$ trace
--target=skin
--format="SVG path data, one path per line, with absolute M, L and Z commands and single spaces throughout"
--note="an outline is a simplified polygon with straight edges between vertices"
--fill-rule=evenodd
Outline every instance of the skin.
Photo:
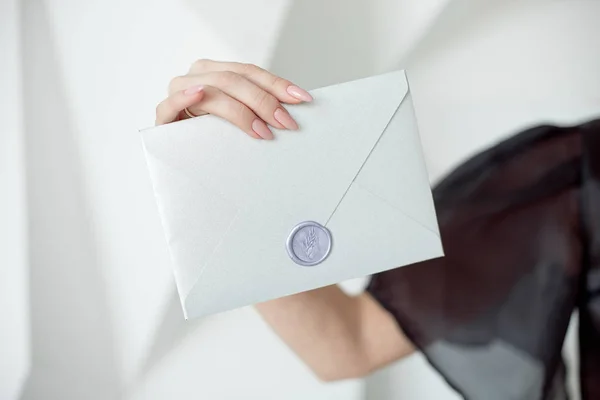
M 336 286 L 329 286 L 258 304 L 255 306 L 263 318 L 290 348 L 306 363 L 321 380 L 328 381 L 362 377 L 388 364 L 412 353 L 414 348 L 392 316 L 367 293 L 356 296 L 349 296 Z M 298 125 L 281 105 L 313 100 L 310 94 L 292 83 L 252 64 L 198 60 L 191 67 L 188 74 L 174 78 L 169 84 L 169 96 L 156 107 L 156 125 L 165 124 L 188 118 L 185 109 L 195 116 L 214 114 L 231 122 L 252 138 L 258 140 L 273 140 L 273 134 L 268 125 L 280 129 L 297 130 Z

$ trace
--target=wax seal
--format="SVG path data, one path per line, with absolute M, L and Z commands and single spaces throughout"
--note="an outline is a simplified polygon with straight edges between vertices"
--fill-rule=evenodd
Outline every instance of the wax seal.
M 330 252 L 332 242 L 330 233 L 328 229 L 316 222 L 310 221 L 305 221 L 295 226 L 289 234 L 286 245 L 288 254 L 293 261 L 298 264 L 304 266 L 314 266 L 326 259 Z

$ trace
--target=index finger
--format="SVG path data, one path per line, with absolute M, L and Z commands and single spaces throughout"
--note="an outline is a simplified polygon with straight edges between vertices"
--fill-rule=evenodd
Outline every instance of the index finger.
M 262 68 L 252 64 L 232 62 L 221 62 L 203 59 L 195 62 L 190 69 L 190 73 L 195 74 L 200 74 L 215 71 L 231 71 L 243 76 L 267 92 L 273 95 L 280 101 L 284 103 L 295 104 L 302 102 L 309 102 L 314 99 L 307 91 L 287 80 L 271 73 Z

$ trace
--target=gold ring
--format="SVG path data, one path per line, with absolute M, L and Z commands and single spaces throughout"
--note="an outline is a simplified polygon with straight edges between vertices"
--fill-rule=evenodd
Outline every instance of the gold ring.
M 185 110 L 184 111 L 187 116 L 191 118 L 194 118 L 198 116 L 196 115 L 195 115 L 189 111 L 187 107 L 183 109 Z

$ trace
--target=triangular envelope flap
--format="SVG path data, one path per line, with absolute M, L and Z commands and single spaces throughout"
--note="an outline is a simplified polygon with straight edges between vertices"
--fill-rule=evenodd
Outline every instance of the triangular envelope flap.
M 151 153 L 146 152 L 147 165 L 151 175 L 159 212 L 173 265 L 175 279 L 182 303 L 192 287 L 197 278 L 199 267 L 204 264 L 228 229 L 238 212 L 238 208 L 221 196 L 203 185 L 198 179 L 194 179 L 189 174 L 161 161 Z
M 390 122 L 386 130 L 358 175 L 354 183 L 384 200 L 404 214 L 435 234 L 439 236 L 439 231 L 434 204 L 423 154 L 410 92 L 409 92 L 398 110 Z
M 236 127 L 218 117 L 210 115 L 151 128 L 141 131 L 146 151 L 164 164 L 176 169 L 236 204 L 242 198 L 242 205 L 249 206 L 253 199 L 262 203 L 259 190 L 266 186 L 265 196 L 274 200 L 272 187 L 281 181 L 281 187 L 304 184 L 307 188 L 331 178 L 345 191 L 379 138 L 408 91 L 408 85 L 403 70 L 331 86 L 311 91 L 315 98 L 314 102 L 286 107 L 302 127 L 299 132 L 279 131 L 274 141 L 251 140 Z M 295 163 L 303 168 L 289 168 Z M 321 193 L 319 197 L 323 200 L 327 193 Z M 334 188 L 333 198 L 338 194 Z
M 226 228 L 227 234 L 221 238 L 222 225 L 216 233 L 220 240 L 209 239 L 214 247 L 209 255 L 192 262 L 197 252 L 193 243 L 178 247 L 170 246 L 176 269 L 187 270 L 185 288 L 193 286 L 190 280 L 206 282 L 224 294 L 232 289 L 227 279 L 241 279 L 247 282 L 276 272 L 283 262 L 291 262 L 284 252 L 285 238 L 294 225 L 305 220 L 313 220 L 325 223 L 341 199 L 380 137 L 407 92 L 407 83 L 403 72 L 396 72 L 311 91 L 315 102 L 287 107 L 301 127 L 300 132 L 280 131 L 273 142 L 251 140 L 230 124 L 214 116 L 207 116 L 149 129 L 142 132 L 147 153 L 160 161 L 157 166 L 188 177 L 191 185 L 197 185 L 226 200 L 237 212 L 234 223 Z M 196 223 L 190 221 L 186 229 L 173 223 L 176 214 L 183 215 L 206 200 L 202 195 L 183 194 L 168 188 L 171 184 L 151 171 L 159 204 L 177 204 L 172 211 L 162 210 L 164 228 L 171 227 L 171 236 L 188 236 Z M 179 259 L 195 265 L 177 265 Z M 199 244 L 204 239 L 198 235 L 193 235 Z M 272 249 L 284 250 L 283 254 Z

